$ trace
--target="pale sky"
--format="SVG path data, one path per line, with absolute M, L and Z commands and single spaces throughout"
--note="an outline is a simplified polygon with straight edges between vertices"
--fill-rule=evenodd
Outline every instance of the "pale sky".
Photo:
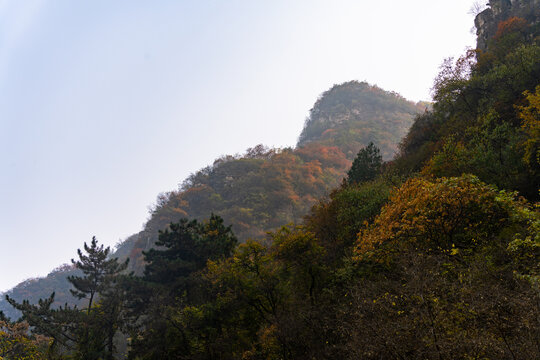
M 308 112 L 320 94 L 335 84 L 351 80 L 366 81 L 415 101 L 430 99 L 430 89 L 443 59 L 461 55 L 467 47 L 474 47 L 472 0 L 416 0 L 406 1 L 342 0 L 144 1 L 0 0 L 0 292 L 30 277 L 44 276 L 52 269 L 76 256 L 76 250 L 95 235 L 102 244 L 111 245 L 141 230 L 158 193 L 176 189 L 185 177 L 224 154 L 235 154 L 260 143 L 278 147 L 294 146 Z

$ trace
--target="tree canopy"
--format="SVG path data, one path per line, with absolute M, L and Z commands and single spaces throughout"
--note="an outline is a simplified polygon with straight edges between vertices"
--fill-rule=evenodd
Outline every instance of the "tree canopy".
M 54 307 L 55 294 L 36 303 L 6 299 L 24 314 L 22 322 L 12 322 L 0 311 L 0 357 L 34 357 L 94 359 L 128 358 L 133 359 L 521 359 L 540 359 L 540 299 L 539 124 L 540 60 L 537 4 L 525 1 L 515 8 L 509 1 L 497 17 L 497 23 L 484 25 L 492 36 L 482 40 L 483 48 L 444 62 L 433 88 L 433 107 L 417 116 L 400 145 L 400 153 L 391 161 L 383 162 L 387 144 L 376 137 L 402 113 L 407 113 L 414 105 L 367 83 L 351 82 L 335 86 L 321 96 L 311 111 L 297 149 L 268 149 L 258 145 L 239 156 L 226 156 L 189 177 L 179 190 L 160 195 L 144 231 L 129 241 L 129 252 L 139 276 L 121 274 L 128 264 L 121 264 L 93 239 L 69 269 L 79 272 L 68 277 L 83 305 Z M 390 107 L 390 115 L 370 132 L 351 131 L 366 113 L 376 123 Z M 487 18 L 492 8 L 478 15 Z

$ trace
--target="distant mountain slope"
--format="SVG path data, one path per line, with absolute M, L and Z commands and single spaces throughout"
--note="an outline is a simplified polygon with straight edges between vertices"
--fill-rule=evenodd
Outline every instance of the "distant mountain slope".
M 310 112 L 296 148 L 272 149 L 259 145 L 247 150 L 242 156 L 226 156 L 216 160 L 213 165 L 203 168 L 186 179 L 178 190 L 159 195 L 145 228 L 125 241 L 116 251 L 118 257 L 130 257 L 130 268 L 139 274 L 143 267 L 143 251 L 153 246 L 160 230 L 184 217 L 203 219 L 214 213 L 223 217 L 226 223 L 231 224 L 235 233 L 241 241 L 265 236 L 266 232 L 291 222 L 299 222 L 318 199 L 324 196 L 341 182 L 359 148 L 372 141 L 378 146 L 386 159 L 390 158 L 397 149 L 397 145 L 412 123 L 415 114 L 424 111 L 425 107 L 408 101 L 395 93 L 389 92 L 363 82 L 352 81 L 340 85 L 336 85 L 321 95 Z M 31 285 L 24 283 L 11 290 L 9 295 L 18 300 L 28 298 L 32 300 L 50 295 L 57 288 L 57 303 L 73 302 L 65 276 L 68 269 L 50 274 L 47 278 L 31 280 Z M 0 309 L 14 316 L 12 311 L 4 299 L 0 299 Z
M 296 149 L 268 149 L 261 145 L 248 150 L 243 156 L 227 156 L 215 161 L 213 165 L 205 168 L 190 176 L 182 185 L 180 189 L 160 196 L 150 218 L 133 249 L 134 270 L 138 270 L 142 259 L 134 254 L 150 247 L 157 240 L 158 230 L 183 217 L 205 219 L 213 212 L 223 217 L 226 223 L 232 224 L 235 233 L 241 241 L 251 238 L 263 237 L 267 232 L 287 223 L 300 221 L 317 200 L 325 195 L 340 183 L 358 150 L 372 141 L 380 148 L 386 159 L 390 158 L 413 121 L 415 114 L 425 111 L 425 105 L 417 105 L 392 92 L 388 92 L 364 82 L 351 81 L 333 87 L 321 95 L 310 112 Z
M 6 294 L 15 299 L 21 300 L 26 299 L 33 303 L 37 303 L 40 298 L 48 297 L 51 293 L 55 292 L 56 305 L 62 305 L 66 303 L 83 306 L 85 301 L 80 301 L 72 296 L 70 292 L 71 285 L 67 280 L 67 276 L 78 276 L 81 274 L 70 264 L 64 264 L 52 270 L 46 277 L 27 279 L 3 294 L 0 294 L 0 311 L 3 311 L 8 318 L 15 319 L 19 317 L 19 312 L 9 305 L 4 298 Z M 124 240 L 114 253 L 114 256 L 122 260 L 126 259 L 129 255 L 134 243 L 139 234 L 135 234 Z M 74 258 L 76 253 L 74 248 Z
M 68 302 L 73 304 L 78 303 L 77 299 L 71 296 L 67 280 L 67 276 L 74 275 L 78 272 L 71 265 L 65 264 L 53 270 L 45 277 L 28 279 L 18 284 L 18 285 L 1 296 L 0 301 L 0 311 L 3 311 L 8 318 L 15 319 L 19 316 L 19 312 L 9 305 L 5 299 L 5 294 L 18 299 L 27 299 L 32 303 L 37 303 L 39 299 L 49 296 L 53 292 L 55 292 L 59 305 Z
M 412 123 L 412 115 L 426 111 L 425 103 L 415 104 L 406 100 L 397 93 L 385 91 L 379 87 L 370 85 L 365 82 L 350 81 L 340 85 L 336 85 L 321 95 L 311 110 L 298 142 L 298 148 L 312 142 L 330 146 L 336 146 L 352 160 L 360 147 L 365 145 L 372 141 L 379 147 L 385 160 L 391 159 L 397 151 L 397 145 L 408 131 Z

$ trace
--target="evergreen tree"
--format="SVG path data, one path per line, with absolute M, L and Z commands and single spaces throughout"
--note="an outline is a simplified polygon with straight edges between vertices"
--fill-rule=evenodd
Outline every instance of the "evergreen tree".
M 190 354 L 194 351 L 192 329 L 186 327 L 178 318 L 178 314 L 182 313 L 192 306 L 206 302 L 209 296 L 208 292 L 211 287 L 201 274 L 209 261 L 217 261 L 231 256 L 237 244 L 237 239 L 229 226 L 225 226 L 222 218 L 213 214 L 207 221 L 201 222 L 194 220 L 181 219 L 178 223 L 171 223 L 168 229 L 159 233 L 158 247 L 145 252 L 146 267 L 144 277 L 140 279 L 132 278 L 128 285 L 130 294 L 128 306 L 132 316 L 131 345 L 130 358 L 190 358 Z
M 55 309 L 51 307 L 54 301 L 54 292 L 48 299 L 40 299 L 38 305 L 31 305 L 27 299 L 20 304 L 8 296 L 5 297 L 9 303 L 23 313 L 23 317 L 33 328 L 35 333 L 46 335 L 52 339 L 50 353 L 54 352 L 59 345 L 59 352 L 71 354 L 75 359 L 114 359 L 114 348 L 113 339 L 119 327 L 122 298 L 119 293 L 120 289 L 117 283 L 120 273 L 127 268 L 128 261 L 119 263 L 117 258 L 109 258 L 110 249 L 99 245 L 94 236 L 90 245 L 84 244 L 85 255 L 80 249 L 78 250 L 79 260 L 72 262 L 78 270 L 82 271 L 83 276 L 71 276 L 67 278 L 75 289 L 70 292 L 79 299 L 88 298 L 88 306 L 84 309 L 66 306 Z
M 91 313 L 93 302 L 97 293 L 103 293 L 107 288 L 111 286 L 111 283 L 116 276 L 127 268 L 128 258 L 123 264 L 118 263 L 117 258 L 107 259 L 110 252 L 110 246 L 104 249 L 103 245 L 98 246 L 96 238 L 94 236 L 89 247 L 85 242 L 84 247 L 86 254 L 85 256 L 79 248 L 78 251 L 79 260 L 72 259 L 72 263 L 83 272 L 84 276 L 69 276 L 68 280 L 76 289 L 71 291 L 72 295 L 80 299 L 89 298 L 88 303 L 87 312 Z
M 348 175 L 347 182 L 350 184 L 359 183 L 372 180 L 379 174 L 382 164 L 382 157 L 379 148 L 374 145 L 371 141 L 367 147 L 361 148 L 353 162 L 352 166 L 347 175 Z

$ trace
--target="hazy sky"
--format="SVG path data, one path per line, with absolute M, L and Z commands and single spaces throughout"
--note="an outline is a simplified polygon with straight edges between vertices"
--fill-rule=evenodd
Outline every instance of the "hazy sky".
M 95 235 L 101 243 L 112 245 L 141 229 L 158 193 L 176 188 L 189 173 L 209 164 L 221 154 L 233 154 L 260 143 L 277 146 L 294 146 L 309 110 L 319 94 L 335 84 L 351 80 L 364 80 L 414 100 L 429 100 L 431 84 L 444 58 L 462 54 L 466 46 L 474 46 L 473 17 L 469 13 L 473 0 L 420 0 L 402 1 L 346 0 L 142 1 L 0 0 L 0 292 L 27 278 L 39 276 L 76 256 L 76 249 Z

